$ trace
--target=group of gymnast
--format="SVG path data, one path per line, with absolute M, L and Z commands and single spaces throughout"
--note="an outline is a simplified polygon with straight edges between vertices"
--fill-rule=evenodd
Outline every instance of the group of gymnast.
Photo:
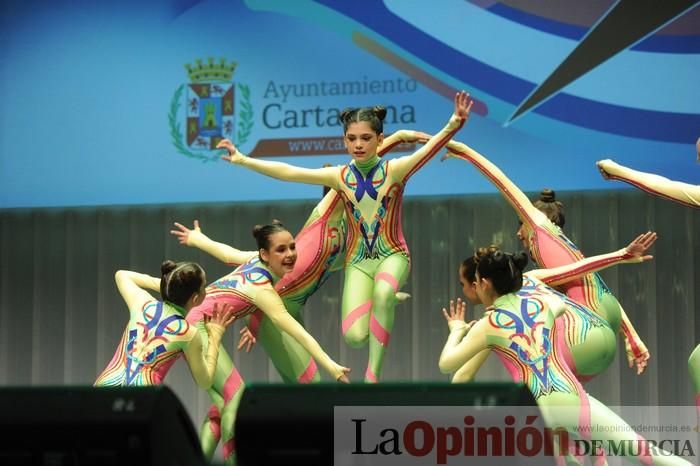
M 629 363 L 640 374 L 646 367 L 650 355 L 617 299 L 596 272 L 616 264 L 642 262 L 652 258 L 646 254 L 657 238 L 654 232 L 643 233 L 621 250 L 588 258 L 563 234 L 564 216 L 563 206 L 549 189 L 534 203 L 486 157 L 453 138 L 469 118 L 473 101 L 463 90 L 455 95 L 453 113 L 444 128 L 434 135 L 405 129 L 385 137 L 382 124 L 386 111 L 381 107 L 347 109 L 339 115 L 350 163 L 311 169 L 244 156 L 230 140 L 222 139 L 216 147 L 225 151 L 224 160 L 274 178 L 323 186 L 325 194 L 295 238 L 279 221 L 253 227 L 257 251 L 243 251 L 205 236 L 196 220 L 191 228 L 177 222 L 171 232 L 184 245 L 197 248 L 233 267 L 233 271 L 209 284 L 204 269 L 194 262 L 162 262 L 160 278 L 122 269 L 115 274 L 116 285 L 129 310 L 129 320 L 113 358 L 95 382 L 95 386 L 142 386 L 162 383 L 170 367 L 183 353 L 198 386 L 207 390 L 213 403 L 199 432 L 205 457 L 212 458 L 220 442 L 226 464 L 235 464 L 234 418 L 245 383 L 221 343 L 226 327 L 245 317 L 238 349 L 260 343 L 285 383 L 313 383 L 321 380 L 317 364 L 334 380 L 347 383 L 350 369 L 334 361 L 304 327 L 301 311 L 306 301 L 333 272 L 344 269 L 341 331 L 346 342 L 353 347 L 370 346 L 364 383 L 378 383 L 393 327 L 396 304 L 409 297 L 402 291 L 410 270 L 410 254 L 402 231 L 401 212 L 404 188 L 410 177 L 445 147 L 448 156 L 468 161 L 493 183 L 516 212 L 522 224 L 517 234 L 527 252 L 509 253 L 487 244 L 463 262 L 458 272 L 465 299 L 452 300 L 443 311 L 450 333 L 439 360 L 440 371 L 453 374 L 452 383 L 470 382 L 491 351 L 498 355 L 513 379 L 529 387 L 549 427 L 562 427 L 576 434 L 584 422 L 625 425 L 621 418 L 585 392 L 581 385 L 607 369 L 614 357 L 619 335 L 624 341 Z M 597 163 L 604 177 L 626 181 L 645 190 L 694 207 L 700 206 L 700 188 L 629 169 L 608 160 Z M 628 460 L 645 464 L 690 464 L 678 456 L 653 456 L 646 452 Z M 386 160 L 382 156 L 400 143 L 422 144 L 414 154 Z M 700 350 L 696 349 L 688 362 L 694 382 L 700 393 Z M 488 309 L 479 320 L 465 322 L 466 300 Z M 633 430 L 592 432 L 602 438 L 637 439 Z M 523 274 L 530 257 L 539 268 Z M 161 293 L 157 300 L 149 291 Z

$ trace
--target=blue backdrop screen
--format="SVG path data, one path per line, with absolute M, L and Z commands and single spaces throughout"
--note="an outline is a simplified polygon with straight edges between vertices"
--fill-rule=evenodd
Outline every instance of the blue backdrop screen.
M 533 6 L 534 2 L 378 0 L 359 3 L 336 0 L 159 1 L 157 2 L 5 2 L 2 7 L 2 105 L 0 123 L 0 207 L 27 207 L 261 200 L 318 197 L 319 187 L 274 181 L 221 161 L 213 147 L 222 136 L 235 140 L 242 152 L 309 167 L 347 162 L 337 112 L 345 107 L 387 105 L 386 134 L 404 128 L 435 133 L 449 120 L 455 90 L 468 89 L 476 100 L 472 118 L 456 137 L 490 158 L 527 192 L 547 186 L 558 190 L 619 189 L 623 185 L 602 180 L 594 161 L 608 157 L 635 168 L 697 184 L 700 176 L 693 145 L 700 134 L 700 9 L 689 7 L 580 75 L 514 119 L 515 111 L 587 38 L 616 3 L 580 2 L 573 8 Z M 462 162 L 433 160 L 413 178 L 406 189 L 409 196 L 489 192 L 495 189 L 472 168 Z

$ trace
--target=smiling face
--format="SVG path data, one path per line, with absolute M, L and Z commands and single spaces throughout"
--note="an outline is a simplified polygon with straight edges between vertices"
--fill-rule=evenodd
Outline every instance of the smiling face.
M 383 143 L 383 134 L 377 134 L 372 128 L 368 121 L 363 121 L 350 123 L 348 126 L 344 136 L 344 140 L 347 151 L 352 156 L 354 160 L 360 162 L 365 161 L 373 157 L 377 152 L 378 147 Z
M 293 270 L 295 264 L 297 259 L 297 254 L 295 241 L 292 234 L 285 230 L 273 234 L 269 236 L 270 249 L 259 249 L 260 257 L 264 262 L 276 276 L 281 277 Z

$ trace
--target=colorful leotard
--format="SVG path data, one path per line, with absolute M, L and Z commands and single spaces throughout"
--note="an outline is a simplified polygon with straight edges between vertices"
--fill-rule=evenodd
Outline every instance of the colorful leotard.
M 253 257 L 231 273 L 215 281 L 207 287 L 207 295 L 203 304 L 193 309 L 188 313 L 187 320 L 193 324 L 202 320 L 204 314 L 210 314 L 215 302 L 224 302 L 233 306 L 231 311 L 243 316 L 251 315 L 256 309 L 260 309 L 274 325 L 300 343 L 335 380 L 343 374 L 341 366 L 335 363 L 306 331 L 301 324 L 289 314 L 274 287 L 279 280 L 257 257 Z M 222 352 L 217 368 L 217 377 L 209 392 L 212 399 L 221 409 L 219 413 L 210 412 L 210 418 L 220 418 L 220 436 L 223 440 L 224 459 L 228 464 L 233 462 L 235 447 L 233 432 L 233 423 L 244 385 L 242 378 L 233 365 L 229 357 Z M 211 438 L 205 428 L 201 433 L 207 443 L 203 447 L 207 455 L 211 453 L 210 442 L 216 444 L 218 435 L 215 431 Z M 228 374 L 224 380 L 218 377 L 219 374 Z
M 469 162 L 490 179 L 516 211 L 528 234 L 527 238 L 531 255 L 540 267 L 552 268 L 573 263 L 585 258 L 579 249 L 565 236 L 563 232 L 532 204 L 522 191 L 497 167 L 480 154 L 462 143 L 450 142 L 448 147 L 453 155 Z M 624 335 L 629 360 L 643 360 L 648 358 L 648 350 L 637 334 L 616 298 L 612 294 L 599 275 L 592 273 L 562 284 L 562 288 L 570 298 L 604 318 L 617 334 L 618 328 Z M 586 367 L 587 362 L 574 359 L 575 366 L 571 368 L 576 374 L 595 375 L 600 367 Z M 614 352 L 614 348 L 600 349 L 607 353 Z
M 342 266 L 344 239 L 343 209 L 338 194 L 331 190 L 315 208 L 306 224 L 295 238 L 298 257 L 294 269 L 275 284 L 275 288 L 291 316 L 303 325 L 301 310 L 306 301 L 325 281 L 332 272 Z M 294 338 L 279 328 L 259 309 L 252 307 L 247 324 L 248 328 L 265 350 L 285 383 L 309 383 L 321 381 L 315 360 L 307 349 Z M 222 435 L 226 438 L 226 432 L 222 432 L 221 413 L 228 413 L 226 421 L 232 424 L 243 387 L 242 378 L 233 364 L 227 364 L 231 371 L 224 386 L 228 387 L 227 394 L 210 391 L 214 403 L 208 413 L 200 432 L 200 437 L 205 455 L 211 458 Z M 224 445 L 224 456 L 229 464 L 233 462 L 234 452 L 234 442 L 230 439 Z M 221 353 L 230 361 L 228 354 L 222 348 Z M 220 285 L 227 282 L 219 280 Z
M 212 384 L 219 351 L 219 344 L 225 330 L 223 326 L 215 322 L 201 323 L 201 331 L 204 337 L 184 319 L 185 310 L 171 303 L 158 301 L 153 298 L 146 289 L 159 290 L 160 279 L 135 272 L 122 270 L 115 273 L 115 280 L 120 293 L 128 306 L 130 317 L 118 347 L 111 361 L 95 382 L 95 386 L 136 386 L 158 384 L 162 382 L 171 366 L 180 355 L 185 354 L 194 379 L 199 386 L 206 388 Z M 213 345 L 204 346 L 205 341 L 211 341 Z
M 161 384 L 172 364 L 181 356 L 183 348 L 193 339 L 197 332 L 183 317 L 184 311 L 174 305 L 154 300 L 145 304 L 141 313 L 133 315 L 127 325 L 117 349 L 111 361 L 95 381 L 95 386 L 140 386 Z
M 530 295 L 533 289 L 542 296 L 556 296 L 564 302 L 565 309 L 562 315 L 555 321 L 557 338 L 564 340 L 559 344 L 562 356 L 570 368 L 584 368 L 591 373 L 574 372 L 580 382 L 588 380 L 608 367 L 614 358 L 616 346 L 615 333 L 607 322 L 592 311 L 553 288 L 566 282 L 620 263 L 635 262 L 643 262 L 641 258 L 628 252 L 627 247 L 618 251 L 592 257 L 567 265 L 550 269 L 535 269 L 524 274 L 522 288 L 515 295 L 526 297 Z M 488 355 L 487 351 L 470 360 L 453 375 L 453 382 L 471 382 Z
M 344 212 L 340 198 L 335 191 L 329 191 L 314 209 L 305 225 L 295 238 L 298 257 L 294 269 L 283 277 L 275 286 L 287 309 L 294 318 L 301 322 L 301 309 L 313 293 L 327 280 L 331 273 L 341 268 L 344 256 L 344 239 L 345 235 Z M 320 380 L 315 361 L 305 349 L 271 324 L 261 311 L 257 310 L 249 317 L 248 328 L 262 345 L 284 381 L 288 383 L 294 382 L 305 383 L 316 382 Z
M 300 310 L 314 292 L 325 282 L 332 272 L 342 269 L 345 255 L 345 212 L 341 197 L 335 190 L 330 190 L 313 210 L 308 220 L 295 238 L 298 258 L 293 271 L 285 275 L 275 286 L 289 313 L 303 325 Z M 249 316 L 248 327 L 263 347 L 283 380 L 288 383 L 310 383 L 320 381 L 316 362 L 301 344 L 273 324 L 261 310 L 257 309 Z M 215 403 L 210 409 L 200 432 L 205 453 L 210 459 L 221 437 L 221 412 L 225 403 L 221 396 L 214 396 Z M 241 262 L 258 254 L 254 252 L 243 252 L 230 248 L 223 254 L 201 244 L 197 246 L 229 263 Z M 412 139 L 412 132 L 401 130 L 388 137 L 378 152 L 381 157 L 398 144 Z M 231 380 L 241 380 L 236 368 L 232 366 Z M 223 347 L 220 352 L 228 357 Z M 231 403 L 238 403 L 235 398 Z
M 429 140 L 427 144 L 412 155 L 387 161 L 375 157 L 363 163 L 352 162 L 348 165 L 313 170 L 300 168 L 277 162 L 264 161 L 247 157 L 239 157 L 236 162 L 264 174 L 281 179 L 323 185 L 338 191 L 343 200 L 347 223 L 345 279 L 342 310 L 343 318 L 342 328 L 346 341 L 353 346 L 361 346 L 369 342 L 369 361 L 365 376 L 366 382 L 376 382 L 380 374 L 384 355 L 393 325 L 396 294 L 407 278 L 410 263 L 408 249 L 402 233 L 400 214 L 404 186 L 409 177 L 427 163 L 462 125 L 464 120 L 454 117 L 442 131 Z
M 579 436 L 594 440 L 633 441 L 644 440 L 616 414 L 585 392 L 561 355 L 560 338 L 556 337 L 555 317 L 563 312 L 563 303 L 555 298 L 540 294 L 536 286 L 529 290 L 530 296 L 519 296 L 510 293 L 499 297 L 493 303 L 495 309 L 469 328 L 464 321 L 453 320 L 449 322 L 450 334 L 440 357 L 440 369 L 444 372 L 454 371 L 487 348 L 495 351 L 515 381 L 524 383 L 532 393 L 543 415 L 545 422 L 551 429 L 564 428 L 574 437 Z M 634 459 L 644 464 L 691 464 L 681 458 L 673 456 L 666 452 L 652 458 L 645 448 Z M 605 426 L 605 429 L 591 429 L 592 425 Z
M 615 333 L 607 322 L 588 308 L 584 307 L 576 301 L 546 285 L 540 281 L 526 275 L 523 280 L 523 285 L 517 295 L 523 297 L 536 296 L 558 296 L 565 304 L 565 310 L 555 322 L 558 337 L 564 341 L 560 346 L 560 353 L 569 368 L 584 368 L 590 373 L 574 373 L 580 381 L 585 381 L 609 367 L 615 356 L 616 342 Z
M 339 193 L 331 189 L 313 210 L 308 220 L 295 238 L 298 254 L 298 258 L 293 271 L 287 274 L 275 286 L 287 309 L 297 320 L 301 319 L 300 310 L 313 293 L 327 280 L 331 273 L 342 269 L 345 259 L 345 238 L 347 229 L 343 202 Z M 320 381 L 314 361 L 306 351 L 286 335 L 280 332 L 265 319 L 262 312 L 256 310 L 250 317 L 248 328 L 263 346 L 285 382 L 295 381 L 302 383 Z M 398 144 L 414 140 L 413 131 L 400 130 L 387 137 L 377 153 L 381 157 Z

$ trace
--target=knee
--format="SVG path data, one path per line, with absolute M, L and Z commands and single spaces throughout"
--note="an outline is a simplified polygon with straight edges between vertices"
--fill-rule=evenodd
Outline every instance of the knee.
M 361 322 L 355 322 L 344 334 L 344 338 L 347 344 L 352 347 L 357 348 L 361 347 L 366 344 L 369 334 L 368 328 L 368 324 L 364 318 L 365 321 L 363 326 Z
M 375 312 L 394 308 L 396 304 L 396 294 L 394 288 L 387 284 L 382 282 L 376 282 L 373 295 L 374 311 Z

